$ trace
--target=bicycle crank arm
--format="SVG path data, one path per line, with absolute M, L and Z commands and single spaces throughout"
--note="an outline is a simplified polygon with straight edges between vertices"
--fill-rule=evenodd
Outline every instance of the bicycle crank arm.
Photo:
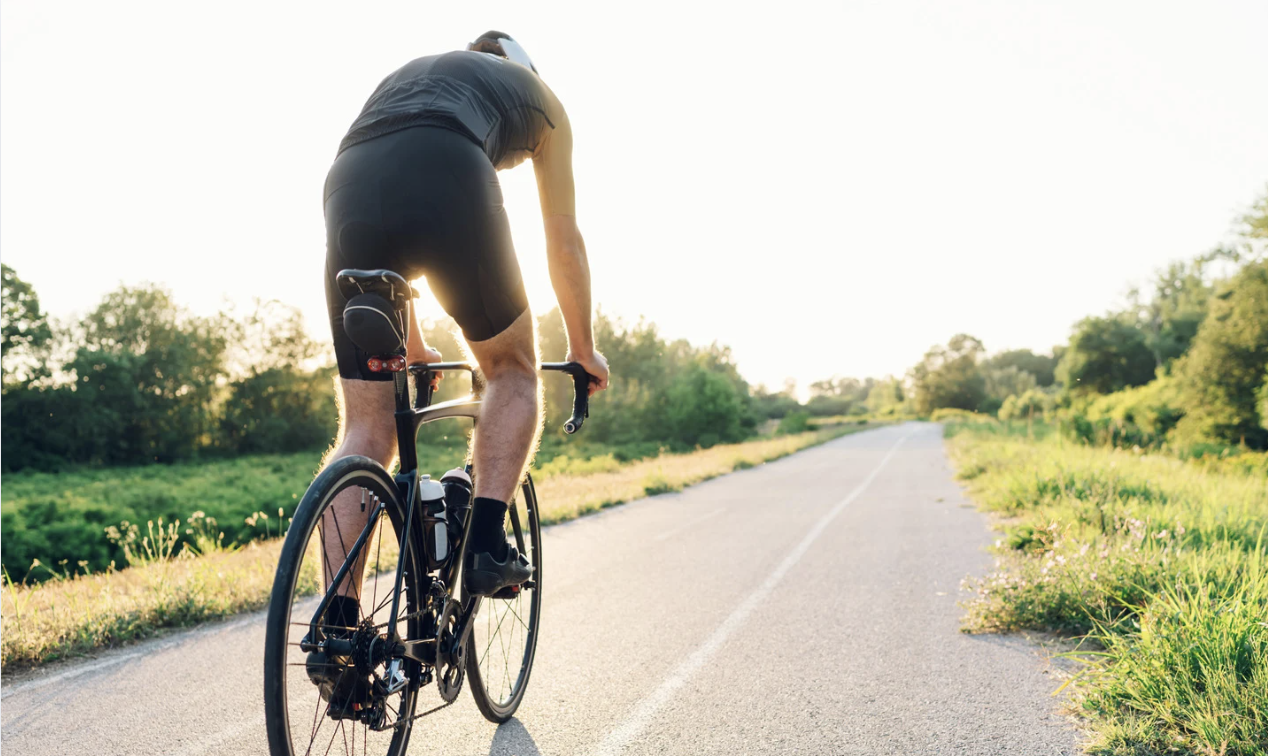
M 473 628 L 473 624 L 472 619 L 478 610 L 481 600 L 481 596 L 473 596 L 468 599 L 468 606 L 459 619 L 459 623 L 455 633 L 456 639 L 454 648 L 460 648 L 468 642 L 468 638 Z
M 434 665 L 436 661 L 435 645 L 437 639 L 428 639 L 399 641 L 393 648 L 392 656 L 397 658 L 393 661 L 403 659 L 410 659 L 426 665 Z

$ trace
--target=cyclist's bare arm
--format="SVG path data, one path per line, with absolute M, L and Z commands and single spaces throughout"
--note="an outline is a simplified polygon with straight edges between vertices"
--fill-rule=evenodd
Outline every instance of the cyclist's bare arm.
M 575 213 L 575 189 L 572 170 L 572 132 L 566 115 L 561 115 L 534 155 L 534 165 L 543 215 L 549 271 L 566 329 L 569 342 L 568 361 L 580 362 L 599 382 L 591 384 L 590 393 L 605 389 L 608 384 L 608 369 L 606 361 L 595 349 L 591 321 L 591 294 L 590 273 L 584 240 L 578 228 Z
M 426 345 L 423 338 L 417 315 L 417 308 L 411 299 L 408 316 L 409 322 L 409 331 L 407 339 L 407 360 L 408 364 L 433 363 L 442 361 L 442 355 L 436 350 Z M 433 373 L 431 381 L 433 388 L 437 387 L 441 378 L 441 373 L 437 371 Z

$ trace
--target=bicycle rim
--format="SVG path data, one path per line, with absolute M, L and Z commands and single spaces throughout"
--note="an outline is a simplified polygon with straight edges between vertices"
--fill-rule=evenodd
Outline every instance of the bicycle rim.
M 366 561 L 361 587 L 360 619 L 370 619 L 385 633 L 398 565 L 404 572 L 400 602 L 401 616 L 417 610 L 425 593 L 427 574 L 415 565 L 417 554 L 398 564 L 397 543 L 404 515 L 392 480 L 382 468 L 370 459 L 353 457 L 336 461 L 313 482 L 297 510 L 284 544 L 269 610 L 265 665 L 265 697 L 270 746 L 272 756 L 296 756 L 312 754 L 403 754 L 408 744 L 411 719 L 416 709 L 419 671 L 417 664 L 407 663 L 404 670 L 410 681 L 403 690 L 384 699 L 384 729 L 377 731 L 368 723 L 330 717 L 332 705 L 309 677 L 309 654 L 299 648 L 324 592 L 324 587 L 345 560 L 323 556 L 322 537 L 323 529 L 340 543 L 345 555 L 362 530 L 360 524 L 341 523 L 330 503 L 342 492 L 353 490 L 372 513 L 377 500 L 387 505 L 362 553 Z M 421 638 L 423 618 L 414 617 L 398 622 L 397 631 L 402 637 Z M 325 665 L 341 675 L 351 665 L 350 660 L 337 658 Z M 373 671 L 381 677 L 385 666 L 381 664 Z M 323 625 L 323 632 L 335 630 Z
M 513 599 L 484 599 L 473 622 L 472 631 L 468 640 L 467 669 L 473 697 L 482 714 L 490 721 L 500 723 L 509 719 L 520 705 L 528 683 L 534 658 L 539 629 L 542 575 L 541 539 L 538 504 L 531 478 L 526 478 L 518 501 L 510 502 L 519 514 L 524 542 L 524 553 L 534 568 L 533 577 Z

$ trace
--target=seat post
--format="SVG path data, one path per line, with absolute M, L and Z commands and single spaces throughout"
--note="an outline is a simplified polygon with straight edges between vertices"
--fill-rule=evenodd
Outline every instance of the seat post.
M 398 451 L 400 462 L 400 473 L 406 473 L 416 470 L 418 466 L 416 445 L 414 413 L 410 405 L 409 392 L 409 374 L 407 369 L 393 374 L 393 379 L 395 398 L 395 409 L 394 416 L 398 441 Z

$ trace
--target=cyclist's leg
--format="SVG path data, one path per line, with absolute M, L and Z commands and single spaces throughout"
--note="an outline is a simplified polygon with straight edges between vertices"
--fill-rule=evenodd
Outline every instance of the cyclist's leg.
M 390 468 L 397 455 L 394 419 L 394 396 L 390 373 L 371 373 L 366 363 L 368 357 L 351 342 L 343 328 L 343 312 L 346 302 L 336 283 L 336 275 L 341 268 L 388 268 L 403 273 L 398 262 L 401 230 L 385 222 L 384 191 L 392 191 L 391 172 L 383 167 L 392 163 L 390 140 L 374 140 L 347 150 L 337 158 L 327 178 L 325 192 L 327 243 L 324 280 L 334 350 L 338 366 L 339 432 L 334 449 L 325 457 L 326 466 L 345 456 L 364 455 Z M 327 585 L 346 558 L 346 554 L 366 524 L 368 513 L 361 510 L 360 491 L 349 489 L 336 498 L 322 519 L 325 581 Z M 338 588 L 339 594 L 359 598 L 364 564 L 362 559 Z M 354 603 L 342 602 L 332 608 L 332 616 L 356 612 Z
M 541 405 L 534 326 L 531 311 L 525 310 L 507 329 L 489 339 L 468 343 L 485 379 L 479 423 L 475 429 L 472 452 L 473 466 L 476 471 L 475 496 L 506 503 L 520 486 L 531 450 L 535 448 L 541 429 Z
M 390 469 L 396 458 L 397 448 L 394 420 L 394 396 L 392 383 L 347 378 L 341 376 L 338 381 L 339 395 L 339 434 L 335 446 L 324 461 L 323 468 L 344 457 L 357 455 L 369 457 Z M 370 509 L 362 510 L 359 490 L 349 489 L 336 496 L 324 515 L 322 523 L 325 554 L 325 569 L 324 584 L 328 585 L 334 574 L 346 559 L 348 551 L 365 526 Z M 339 594 L 359 599 L 365 561 L 364 552 L 338 590 Z

